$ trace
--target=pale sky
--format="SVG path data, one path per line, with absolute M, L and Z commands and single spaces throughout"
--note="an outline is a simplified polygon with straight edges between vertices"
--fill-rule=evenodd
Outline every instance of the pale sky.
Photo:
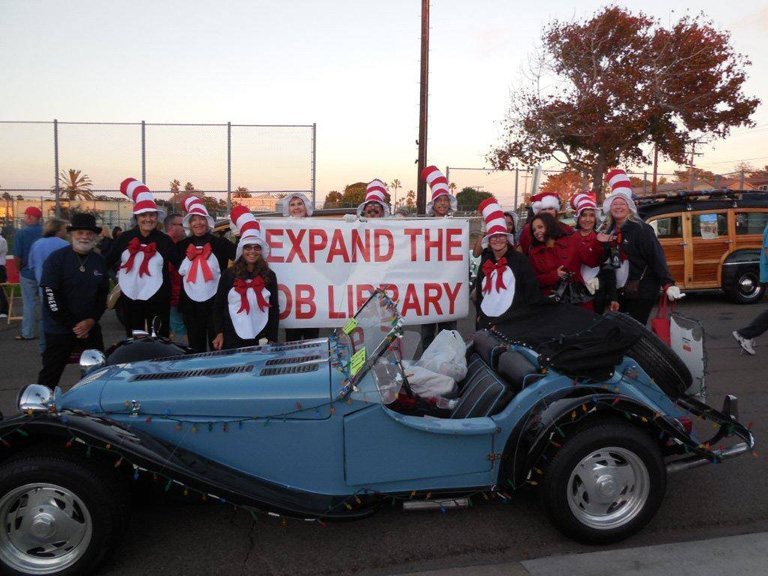
M 248 124 L 317 124 L 317 197 L 356 181 L 401 179 L 405 191 L 415 187 L 418 127 L 420 0 L 343 0 L 266 2 L 258 0 L 142 0 L 101 2 L 81 0 L 0 0 L 0 120 L 28 120 L 221 123 Z M 434 0 L 431 21 L 429 162 L 441 166 L 484 167 L 484 156 L 497 141 L 511 86 L 520 81 L 520 69 L 547 21 L 587 16 L 606 3 L 593 1 Z M 226 188 L 226 128 L 177 129 L 168 127 L 148 130 L 148 185 L 165 190 L 170 177 L 193 181 L 199 187 Z M 677 2 L 650 0 L 640 3 L 618 2 L 667 20 L 680 16 L 688 8 L 708 14 L 718 26 L 731 31 L 735 48 L 752 60 L 745 92 L 768 101 L 768 52 L 763 45 L 768 29 L 768 2 L 706 0 Z M 256 131 L 242 129 L 233 139 L 233 186 L 244 185 L 252 189 L 308 187 L 310 151 L 305 131 L 282 131 L 270 146 L 260 145 Z M 81 168 L 92 177 L 97 188 L 116 188 L 123 176 L 141 176 L 136 127 L 61 127 L 62 168 Z M 0 126 L 0 184 L 4 188 L 49 187 L 53 180 L 51 127 Z M 704 149 L 697 165 L 723 173 L 743 158 L 759 166 L 768 164 L 768 115 L 763 104 L 753 118 L 758 127 Z M 510 177 L 452 170 L 451 178 L 460 187 L 479 183 L 509 202 Z M 248 171 L 255 165 L 259 174 L 273 173 L 266 179 Z

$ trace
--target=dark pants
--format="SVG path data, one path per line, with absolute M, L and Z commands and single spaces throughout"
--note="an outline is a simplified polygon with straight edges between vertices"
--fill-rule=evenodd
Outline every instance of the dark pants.
M 144 330 L 151 333 L 153 318 L 158 317 L 161 322 L 159 334 L 168 338 L 170 331 L 170 307 L 169 300 L 160 299 L 145 301 L 136 301 L 123 296 L 120 300 L 123 313 L 123 323 L 126 329 L 127 336 L 131 338 L 133 330 Z
M 738 330 L 738 332 L 743 338 L 752 339 L 757 337 L 768 331 L 768 308 L 759 315 L 746 327 Z
M 647 324 L 651 311 L 656 303 L 656 299 L 645 299 L 641 298 L 637 299 L 626 299 L 622 297 L 620 299 L 620 311 L 628 315 L 644 325 Z
M 46 346 L 42 356 L 43 365 L 38 377 L 38 383 L 47 386 L 52 389 L 57 385 L 72 353 L 79 350 L 92 349 L 104 350 L 103 338 L 100 326 L 96 323 L 86 339 L 78 339 L 73 333 L 65 334 L 45 332 Z
M 206 352 L 209 346 L 210 350 L 214 350 L 212 342 L 216 335 L 214 331 L 213 314 L 212 308 L 201 305 L 199 311 L 190 313 L 186 312 L 182 314 L 183 321 L 187 331 L 189 348 L 190 347 L 199 352 Z
M 286 342 L 290 342 L 308 339 L 314 339 L 319 337 L 319 328 L 303 328 L 289 329 L 285 328 L 285 338 Z
M 439 331 L 446 330 L 457 330 L 457 321 L 450 321 L 441 323 L 425 324 L 421 325 L 421 332 L 422 350 L 425 351 L 432 342 Z
M 4 289 L 0 286 L 0 314 L 7 314 L 9 309 L 9 305 Z M 5 266 L 0 266 L 0 283 L 4 283 L 7 282 L 7 272 Z

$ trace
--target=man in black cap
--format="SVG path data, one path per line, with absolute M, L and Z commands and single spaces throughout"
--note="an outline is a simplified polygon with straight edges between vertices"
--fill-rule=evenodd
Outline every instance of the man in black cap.
M 85 349 L 104 349 L 102 334 L 98 322 L 105 310 L 109 284 L 108 272 L 103 256 L 94 251 L 101 228 L 97 226 L 94 216 L 89 214 L 76 214 L 67 228 L 71 238 L 71 245 L 54 251 L 45 261 L 40 286 L 43 292 L 43 321 L 46 338 L 46 346 L 43 356 L 43 366 L 38 377 L 38 383 L 54 388 L 57 384 L 73 351 Z

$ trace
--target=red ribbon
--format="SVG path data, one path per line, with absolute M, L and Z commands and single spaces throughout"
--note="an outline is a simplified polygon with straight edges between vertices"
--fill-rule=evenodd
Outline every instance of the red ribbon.
M 260 276 L 249 280 L 241 279 L 234 280 L 234 289 L 241 297 L 241 306 L 237 313 L 244 311 L 250 315 L 250 306 L 246 295 L 248 289 L 253 289 L 256 295 L 257 302 L 259 309 L 263 312 L 271 306 L 264 298 L 262 291 L 265 287 L 264 279 Z
M 506 289 L 506 287 L 503 281 L 503 274 L 507 266 L 506 258 L 502 257 L 499 261 L 494 264 L 490 259 L 485 261 L 482 267 L 482 271 L 484 275 L 483 293 L 491 293 L 491 275 L 494 270 L 497 272 L 496 283 L 495 287 L 497 292 Z
M 146 274 L 147 276 L 151 276 L 148 266 L 149 262 L 157 252 L 156 243 L 152 242 L 145 246 L 142 245 L 139 239 L 135 236 L 128 244 L 127 248 L 129 252 L 129 257 L 125 264 L 121 266 L 121 269 L 125 269 L 128 274 L 131 271 L 134 263 L 135 258 L 138 252 L 144 252 L 144 258 L 139 269 L 139 278 Z
M 213 280 L 213 275 L 211 270 L 207 261 L 211 253 L 211 245 L 208 243 L 201 247 L 197 247 L 191 244 L 187 246 L 186 257 L 192 262 L 187 277 L 188 282 L 192 283 L 196 283 L 198 269 L 202 270 L 203 277 L 205 282 Z

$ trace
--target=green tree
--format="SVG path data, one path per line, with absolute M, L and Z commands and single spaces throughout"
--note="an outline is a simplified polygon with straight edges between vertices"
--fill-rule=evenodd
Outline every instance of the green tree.
M 195 191 L 195 189 L 194 185 L 190 182 L 188 181 L 184 186 L 184 190 L 187 191 Z
M 392 195 L 394 199 L 394 204 L 397 205 L 397 191 L 402 188 L 401 182 L 400 180 L 396 178 L 389 185 L 389 189 L 393 191 Z
M 471 187 L 465 187 L 456 196 L 459 210 L 464 211 L 476 211 L 480 203 L 484 200 L 493 196 L 490 193 L 481 191 Z
M 178 193 L 180 190 L 180 181 L 176 179 L 174 179 L 170 184 L 170 191 L 173 193 Z
M 693 167 L 693 176 L 694 180 L 704 180 L 710 183 L 714 183 L 715 179 L 715 174 L 710 171 Z M 674 171 L 674 182 L 688 182 L 690 177 L 688 168 L 682 168 Z
M 71 200 L 93 200 L 94 196 L 91 191 L 92 183 L 89 177 L 78 170 L 70 169 L 67 171 L 62 170 L 59 176 L 59 185 L 60 197 Z M 50 192 L 55 195 L 55 189 Z
M 334 208 L 339 206 L 342 200 L 342 194 L 335 190 L 330 192 L 326 196 L 323 204 L 324 208 Z
M 415 209 L 416 205 L 416 198 L 414 190 L 409 190 L 409 191 L 406 196 L 406 200 L 405 205 L 409 210 Z
M 363 202 L 365 198 L 367 187 L 367 183 L 361 182 L 356 183 L 345 186 L 342 196 L 342 203 L 346 206 L 356 206 Z
M 240 186 L 235 189 L 232 195 L 235 198 L 249 198 L 252 196 L 247 187 Z

